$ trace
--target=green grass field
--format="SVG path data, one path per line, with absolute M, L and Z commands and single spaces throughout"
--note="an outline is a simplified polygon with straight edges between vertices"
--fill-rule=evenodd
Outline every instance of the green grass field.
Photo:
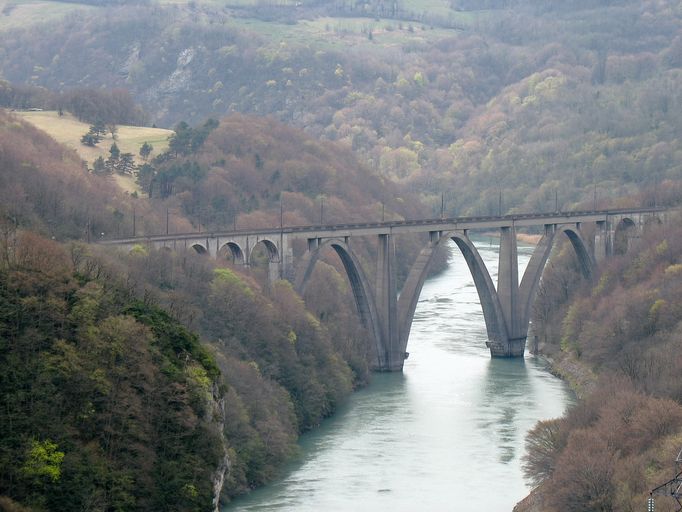
M 427 22 L 367 17 L 320 17 L 309 19 L 301 19 L 294 23 L 267 21 L 252 18 L 232 17 L 226 22 L 237 28 L 251 31 L 278 44 L 282 42 L 308 45 L 313 44 L 321 49 L 365 45 L 377 48 L 427 40 L 436 40 L 452 36 L 454 31 L 449 29 L 431 27 Z M 471 25 L 479 14 L 470 12 L 460 12 L 450 9 L 448 0 L 404 0 L 403 5 L 404 9 L 419 16 L 424 15 L 438 16 L 451 22 L 456 22 L 461 26 Z M 186 5 L 191 4 L 225 8 L 257 5 L 258 0 L 229 0 L 225 2 L 218 0 L 156 0 L 162 4 Z M 290 6 L 293 10 L 297 4 L 306 5 L 306 0 L 279 0 L 277 6 Z M 371 30 L 372 40 L 367 36 Z
M 85 160 L 91 168 L 94 161 L 100 156 L 106 159 L 109 155 L 109 149 L 114 141 L 109 133 L 96 147 L 85 146 L 80 141 L 81 137 L 89 131 L 89 124 L 80 121 L 70 114 L 66 114 L 60 117 L 56 111 L 41 111 L 35 112 L 19 111 L 14 113 L 45 132 L 57 141 L 75 150 L 83 160 Z M 153 147 L 152 157 L 166 150 L 168 146 L 168 138 L 173 134 L 172 130 L 124 125 L 118 127 L 116 143 L 122 153 L 128 152 L 134 155 L 138 164 L 141 160 L 139 154 L 139 149 L 145 142 L 149 142 Z M 123 189 L 129 191 L 137 190 L 137 186 L 131 178 L 121 176 L 117 176 L 116 180 Z
M 0 0 L 0 31 L 8 30 L 16 28 L 25 28 L 32 25 L 58 21 L 59 20 L 70 13 L 80 10 L 86 10 L 90 11 L 98 8 L 89 5 L 74 3 L 69 3 L 54 1 L 32 0 Z
M 255 19 L 233 18 L 228 22 L 236 28 L 251 31 L 268 39 L 278 46 L 283 43 L 298 44 L 308 46 L 312 45 L 321 49 L 337 49 L 355 46 L 371 50 L 424 41 L 433 41 L 453 36 L 455 30 L 437 28 L 433 29 L 422 24 L 396 20 L 376 20 L 369 18 L 320 17 L 313 20 L 301 20 L 295 24 L 268 22 Z M 373 38 L 369 39 L 370 30 Z

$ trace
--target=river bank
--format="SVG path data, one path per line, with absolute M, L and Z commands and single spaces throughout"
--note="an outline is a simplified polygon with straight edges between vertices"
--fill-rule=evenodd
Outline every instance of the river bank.
M 538 356 L 542 357 L 547 363 L 549 371 L 554 375 L 566 382 L 569 387 L 573 392 L 578 400 L 582 400 L 594 390 L 597 382 L 597 377 L 591 368 L 577 360 L 572 354 L 561 352 L 552 356 L 546 355 L 543 352 L 542 347 L 539 347 Z M 517 503 L 512 512 L 544 512 L 545 505 L 543 496 L 534 489 L 523 499 Z

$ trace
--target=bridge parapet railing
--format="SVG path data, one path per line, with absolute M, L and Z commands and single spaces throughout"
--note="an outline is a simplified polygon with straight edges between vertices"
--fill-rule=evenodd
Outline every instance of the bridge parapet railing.
M 283 233 L 297 237 L 322 237 L 343 236 L 343 232 L 371 231 L 363 234 L 389 234 L 393 232 L 427 232 L 432 230 L 485 229 L 515 225 L 519 227 L 528 227 L 545 224 L 555 224 L 606 220 L 608 216 L 614 216 L 627 214 L 631 215 L 669 211 L 664 207 L 652 207 L 648 208 L 632 208 L 605 210 L 566 211 L 537 213 L 518 213 L 501 216 L 477 216 L 419 219 L 396 220 L 381 222 L 364 222 L 287 226 L 267 228 L 253 228 L 203 232 L 189 232 L 106 239 L 97 242 L 106 245 L 120 245 L 150 241 L 163 242 L 163 241 L 256 236 L 278 236 Z

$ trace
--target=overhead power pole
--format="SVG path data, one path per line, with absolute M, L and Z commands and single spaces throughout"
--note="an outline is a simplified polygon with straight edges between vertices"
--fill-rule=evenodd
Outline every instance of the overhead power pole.
M 677 512 L 682 512 L 682 451 L 681 449 L 675 461 L 677 467 L 675 477 L 668 481 L 651 490 L 647 503 L 648 507 L 648 512 L 654 512 L 655 505 L 653 496 L 655 495 L 672 497 L 678 504 Z

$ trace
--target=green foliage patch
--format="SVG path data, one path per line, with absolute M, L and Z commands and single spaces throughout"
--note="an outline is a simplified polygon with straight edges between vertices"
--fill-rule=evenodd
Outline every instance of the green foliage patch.
M 162 352 L 170 359 L 174 361 L 173 366 L 179 370 L 182 366 L 186 355 L 199 362 L 213 380 L 218 378 L 220 372 L 214 359 L 205 347 L 201 343 L 196 334 L 190 332 L 176 321 L 172 319 L 167 312 L 159 308 L 137 301 L 123 309 L 124 313 L 131 315 L 143 324 L 149 326 L 154 334 Z
M 61 248 L 53 244 L 32 239 L 18 249 L 23 258 L 0 267 L 0 386 L 0 396 L 4 405 L 0 414 L 0 490 L 13 500 L 37 510 L 63 511 L 89 507 L 94 501 L 107 510 L 144 511 L 149 510 L 210 511 L 212 496 L 211 475 L 222 455 L 221 433 L 207 412 L 214 406 L 210 385 L 221 376 L 215 361 L 193 335 L 162 311 L 134 301 L 128 304 L 127 294 L 112 281 L 75 278 L 73 267 L 54 263 L 66 260 Z

